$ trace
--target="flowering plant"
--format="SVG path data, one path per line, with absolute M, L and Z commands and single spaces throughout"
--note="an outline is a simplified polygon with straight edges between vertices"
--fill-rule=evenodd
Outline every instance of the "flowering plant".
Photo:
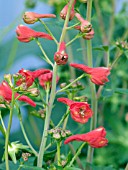
M 94 148 L 102 148 L 110 144 L 106 136 L 107 134 L 107 130 L 97 122 L 98 103 L 98 99 L 103 102 L 102 98 L 99 97 L 105 86 L 109 83 L 112 69 L 119 57 L 114 60 L 112 64 L 109 61 L 108 49 L 107 52 L 106 63 L 93 68 L 92 41 L 94 37 L 95 28 L 92 23 L 91 17 L 92 5 L 92 0 L 88 0 L 86 5 L 87 9 L 86 19 L 83 15 L 76 7 L 82 5 L 84 6 L 86 2 L 81 0 L 79 3 L 75 0 L 69 0 L 60 12 L 60 16 L 63 20 L 63 28 L 59 37 L 54 36 L 50 29 L 43 20 L 43 18 L 51 18 L 56 19 L 56 15 L 52 14 L 40 14 L 33 12 L 25 12 L 23 16 L 23 21 L 27 24 L 33 24 L 38 21 L 42 25 L 46 32 L 40 32 L 23 25 L 17 26 L 16 31 L 17 38 L 20 43 L 32 43 L 29 41 L 34 41 L 38 46 L 42 53 L 44 61 L 49 65 L 49 69 L 41 68 L 33 71 L 22 68 L 15 74 L 6 74 L 0 86 L 0 107 L 9 111 L 8 127 L 6 128 L 0 112 L 1 127 L 5 141 L 3 159 L 5 163 L 6 170 L 10 170 L 10 163 L 9 159 L 15 163 L 18 167 L 18 170 L 22 169 L 57 170 L 62 169 L 66 170 L 85 169 L 92 169 L 92 166 L 94 154 Z M 34 148 L 28 137 L 24 126 L 22 110 L 21 106 L 31 108 L 34 116 L 40 118 L 43 123 L 43 128 L 41 129 L 42 135 L 40 142 L 39 140 L 38 148 Z M 83 41 L 81 43 L 86 42 L 87 59 L 85 64 L 75 61 L 75 64 L 69 49 L 74 41 L 78 39 Z M 20 144 L 16 141 L 11 143 L 10 133 L 14 111 L 15 111 L 18 117 L 23 135 L 27 145 Z M 43 47 L 44 42 L 39 39 L 41 38 L 49 42 L 49 40 L 56 45 L 52 59 L 51 58 Z M 61 82 L 63 73 L 60 74 L 59 69 L 67 66 L 70 70 L 72 80 L 66 80 L 66 82 Z M 85 129 L 81 132 L 77 133 L 68 128 L 69 120 L 70 122 L 77 125 Z M 75 31 L 75 36 L 70 40 L 65 38 L 69 30 Z M 86 82 L 86 87 L 90 87 L 90 93 L 87 98 L 84 94 L 85 87 L 81 83 Z M 66 143 L 71 151 L 64 153 L 63 151 L 63 147 L 67 147 Z M 80 156 L 83 151 L 85 162 L 81 161 Z M 82 74 L 78 76 L 74 74 L 76 69 Z M 32 165 L 25 163 L 33 158 Z M 52 121 L 54 116 L 57 120 L 56 122 Z M 57 107 L 61 103 L 61 110 Z M 17 158 L 19 152 L 23 153 Z M 37 140 L 36 139 L 33 134 L 33 140 Z M 79 146 L 75 147 L 74 143 Z M 88 127 L 86 129 L 82 127 Z M 88 149 L 84 151 L 87 147 Z

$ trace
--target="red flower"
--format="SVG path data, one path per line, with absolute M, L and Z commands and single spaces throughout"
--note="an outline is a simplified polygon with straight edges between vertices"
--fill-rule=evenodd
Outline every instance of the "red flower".
M 39 83 L 45 90 L 48 82 L 49 83 L 51 87 L 52 78 L 53 74 L 53 72 L 49 70 L 49 72 L 47 73 L 43 73 L 45 74 L 40 75 L 38 79 L 39 79 Z M 58 76 L 56 81 L 58 82 L 59 79 Z
M 30 42 L 30 41 L 34 39 L 32 38 L 44 38 L 49 40 L 53 40 L 53 39 L 50 35 L 43 32 L 38 32 L 33 30 L 28 27 L 23 25 L 19 25 L 16 29 L 17 39 L 22 42 Z
M 93 83 L 99 85 L 103 85 L 107 82 L 109 81 L 107 77 L 110 73 L 110 68 L 104 67 L 100 67 L 92 68 L 82 64 L 71 63 L 70 66 L 77 68 L 84 71 L 86 73 L 90 75 L 90 78 Z
M 54 54 L 54 59 L 58 66 L 59 65 L 65 65 L 66 64 L 68 60 L 68 56 L 66 52 L 65 53 L 66 45 L 65 47 L 65 42 L 61 42 L 60 44 L 59 51 Z
M 23 16 L 23 19 L 25 23 L 29 24 L 33 24 L 38 21 L 39 18 L 54 18 L 57 16 L 53 14 L 40 14 L 32 12 L 25 12 Z
M 68 9 L 69 3 L 68 4 L 64 6 L 64 7 L 60 13 L 60 17 L 65 20 L 66 18 L 67 13 Z M 69 21 L 73 19 L 75 14 L 74 5 L 75 7 L 76 1 L 77 0 L 74 0 L 74 2 L 72 6 L 70 14 Z
M 68 137 L 64 142 L 64 144 L 67 144 L 72 141 L 77 140 L 75 141 L 80 141 L 87 142 L 91 147 L 95 148 L 99 148 L 103 147 L 107 145 L 108 141 L 105 137 L 106 136 L 106 132 L 104 127 L 100 127 L 92 131 L 85 134 L 79 134 Z
M 69 108 L 71 115 L 72 119 L 75 120 L 75 121 L 83 124 L 87 122 L 90 117 L 92 117 L 93 113 L 93 112 L 90 107 L 88 103 L 86 102 L 77 102 L 70 100 L 67 98 L 58 98 L 57 100 L 60 102 L 67 104 L 69 107 Z
M 92 26 L 90 22 L 86 20 L 83 19 L 79 13 L 76 13 L 75 15 L 80 22 L 81 22 L 81 26 L 78 27 L 77 25 L 75 28 L 80 30 L 81 32 L 86 33 L 90 32 L 92 28 Z
M 89 40 L 93 38 L 94 36 L 94 31 L 93 28 L 90 32 L 86 33 L 83 37 L 84 39 Z
M 10 87 L 6 81 L 3 81 L 1 85 L 0 83 L 0 96 L 2 96 L 4 100 L 10 102 L 12 99 L 12 91 Z M 19 96 L 18 100 L 21 101 L 25 102 L 34 107 L 36 106 L 36 103 L 33 101 L 28 97 L 24 95 L 20 97 Z M 16 98 L 21 94 L 16 93 L 15 94 L 15 98 Z
M 47 69 L 40 69 L 33 71 L 31 71 L 22 69 L 20 70 L 19 70 L 18 74 L 22 75 L 22 78 L 21 78 L 16 82 L 17 86 L 22 85 L 20 84 L 25 83 L 27 87 L 30 87 L 33 83 L 35 79 L 36 78 L 40 76 L 42 74 L 48 73 L 51 71 Z

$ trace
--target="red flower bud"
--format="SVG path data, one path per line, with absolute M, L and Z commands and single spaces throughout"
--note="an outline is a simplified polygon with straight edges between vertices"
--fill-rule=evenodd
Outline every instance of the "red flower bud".
M 45 74 L 40 75 L 38 79 L 39 79 L 39 83 L 45 90 L 48 82 L 50 85 L 51 88 L 52 76 L 53 78 L 53 72 L 49 70 L 49 72 L 47 73 L 43 73 Z M 58 82 L 59 78 L 57 76 L 56 82 Z
M 64 144 L 67 144 L 72 141 L 77 140 L 75 141 L 80 141 L 87 142 L 91 147 L 95 148 L 99 148 L 103 147 L 107 145 L 108 141 L 105 137 L 106 136 L 106 132 L 104 127 L 100 127 L 92 131 L 85 134 L 79 134 L 68 137 L 64 142 Z
M 88 21 L 83 19 L 79 13 L 76 13 L 75 15 L 80 22 L 81 22 L 81 26 L 80 26 L 79 30 L 84 33 L 87 33 L 91 31 L 92 27 L 91 23 Z M 77 26 L 74 28 L 78 28 L 78 26 Z
M 12 91 L 10 87 L 6 81 L 3 81 L 1 85 L 0 83 L 0 96 L 2 96 L 3 97 L 5 101 L 10 102 L 12 99 Z M 36 103 L 28 97 L 24 95 L 23 95 L 17 99 L 20 101 L 22 101 L 27 103 L 34 107 L 36 106 Z M 16 98 L 21 95 L 17 93 L 15 93 L 15 98 Z
M 23 16 L 23 19 L 25 23 L 29 24 L 33 24 L 38 21 L 39 18 L 54 18 L 57 16 L 53 14 L 40 14 L 32 12 L 25 12 Z
M 69 3 L 68 4 L 64 6 L 64 7 L 60 13 L 60 17 L 65 20 L 66 18 L 67 13 L 68 9 Z M 75 14 L 74 5 L 75 7 L 76 1 L 77 0 L 74 0 L 74 2 L 72 6 L 70 14 L 69 21 L 73 19 Z
M 93 38 L 94 36 L 94 32 L 93 28 L 90 32 L 86 33 L 87 34 L 83 36 L 84 39 L 89 40 Z
M 88 103 L 86 102 L 77 102 L 70 100 L 67 98 L 58 98 L 57 100 L 60 102 L 67 104 L 69 107 L 69 108 L 71 115 L 72 119 L 76 121 L 77 122 L 84 124 L 85 123 L 89 121 L 87 120 L 91 117 L 92 117 L 93 112 L 90 107 Z
M 107 77 L 110 73 L 110 68 L 104 67 L 100 67 L 92 68 L 82 64 L 71 63 L 70 66 L 75 67 L 73 68 L 77 68 L 84 71 L 86 73 L 90 75 L 90 80 L 95 84 L 99 85 L 103 85 L 107 82 L 109 81 Z
M 42 32 L 38 32 L 33 30 L 28 27 L 21 25 L 19 25 L 16 29 L 17 39 L 22 42 L 27 42 L 25 43 L 32 41 L 34 37 L 35 38 L 44 38 L 49 40 L 53 40 L 53 38 L 48 34 Z
M 68 56 L 66 52 L 65 51 L 66 45 L 65 47 L 65 42 L 62 42 L 60 45 L 59 51 L 54 54 L 54 59 L 58 66 L 59 65 L 65 65 L 66 64 L 68 60 Z

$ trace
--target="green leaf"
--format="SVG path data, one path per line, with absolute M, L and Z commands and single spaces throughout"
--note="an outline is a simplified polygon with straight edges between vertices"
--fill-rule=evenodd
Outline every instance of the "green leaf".
M 19 166 L 18 164 L 14 164 L 13 162 L 9 161 L 9 164 L 10 170 L 17 170 Z M 6 163 L 2 163 L 1 165 L 0 163 L 0 170 L 5 170 L 6 169 L 5 164 Z
M 107 51 L 106 52 L 109 50 L 109 46 L 104 46 L 100 45 L 99 47 L 94 47 L 93 50 L 103 51 Z
M 115 93 L 126 94 L 128 94 L 128 89 L 118 88 L 116 88 L 115 91 Z
M 125 51 L 124 52 L 124 53 L 128 60 L 128 50 L 127 50 Z
M 43 168 L 41 168 L 33 166 L 24 165 L 20 165 L 21 169 L 22 170 L 22 169 L 33 170 L 46 170 Z

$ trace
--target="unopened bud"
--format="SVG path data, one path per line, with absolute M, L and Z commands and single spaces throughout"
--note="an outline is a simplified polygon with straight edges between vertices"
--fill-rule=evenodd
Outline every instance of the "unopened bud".
M 5 73 L 4 78 L 12 88 L 13 85 L 12 82 L 12 75 L 10 74 L 6 74 Z
M 59 133 L 55 133 L 57 134 L 53 134 L 53 138 L 57 139 L 57 140 L 61 138 L 61 137 Z
M 36 88 L 31 88 L 33 89 L 28 89 L 27 92 L 29 92 L 31 96 L 36 97 L 39 95 L 39 90 Z
M 94 36 L 94 31 L 93 28 L 90 32 L 86 33 L 83 37 L 84 39 L 89 40 L 93 38 Z
M 61 89 L 65 87 L 66 87 L 67 84 L 65 83 L 61 83 L 60 86 Z
M 59 65 L 65 65 L 66 64 L 68 60 L 68 56 L 67 53 L 63 52 L 60 53 L 59 51 L 55 53 L 54 58 L 54 59 L 58 66 Z

